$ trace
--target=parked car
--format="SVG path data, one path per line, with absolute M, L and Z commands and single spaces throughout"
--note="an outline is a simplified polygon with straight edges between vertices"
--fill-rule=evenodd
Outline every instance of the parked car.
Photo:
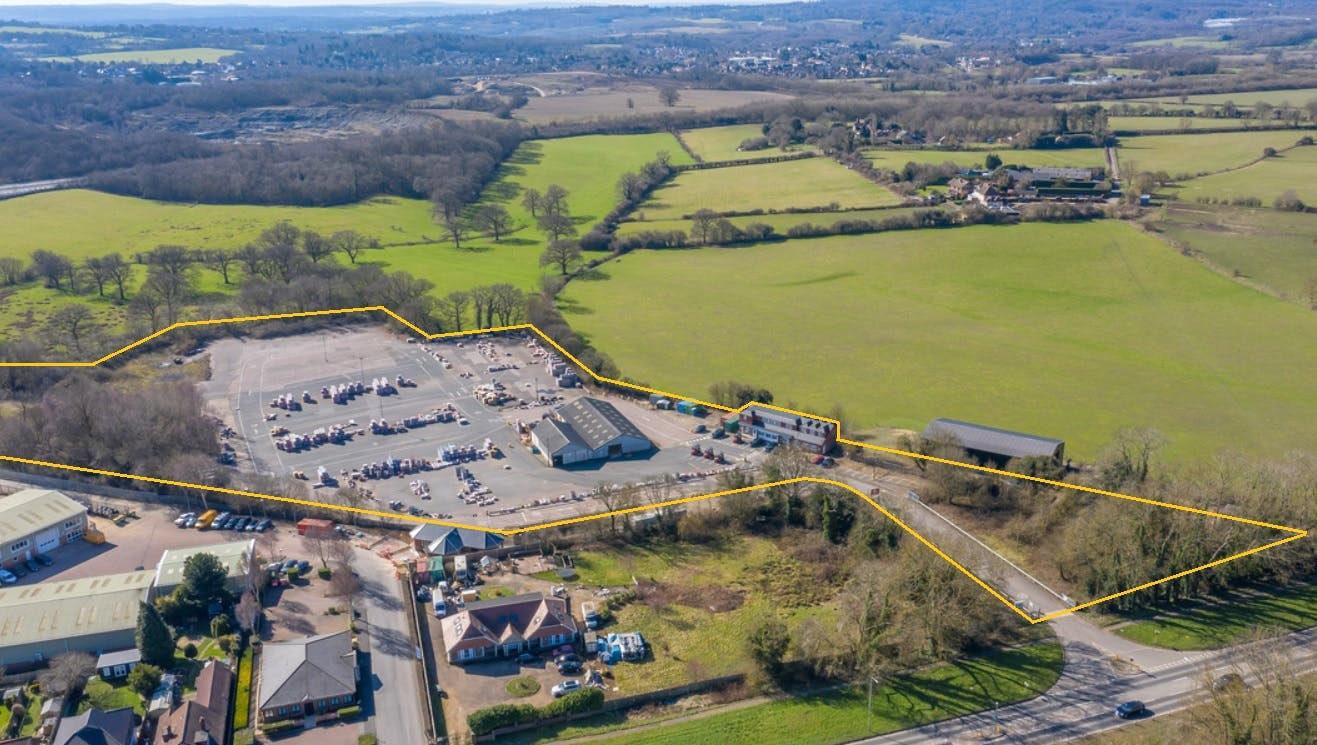
M 706 433 L 709 430 L 705 424 L 697 424 L 693 429 L 693 433 L 700 434 Z
M 20 564 L 15 564 L 10 570 L 12 574 L 19 578 L 23 578 L 27 573 L 26 569 Z
M 272 521 L 268 519 L 263 519 L 260 524 L 258 530 L 262 532 L 266 531 L 272 527 Z
M 36 573 L 41 569 L 41 565 L 34 560 L 30 559 L 23 563 L 30 573 Z
M 39 554 L 34 557 L 41 565 L 48 567 L 52 566 L 54 564 L 54 560 L 47 555 L 43 554 Z
M 563 675 L 572 675 L 580 673 L 582 669 L 581 663 L 568 661 L 557 664 L 557 668 L 558 672 Z
M 303 560 L 298 562 L 297 567 L 299 574 L 306 575 L 311 573 L 312 569 L 312 565 L 309 561 Z
M 18 577 L 7 570 L 0 569 L 0 584 L 12 584 L 18 582 Z
M 283 571 L 287 571 L 298 568 L 299 561 L 295 559 L 287 559 L 283 565 Z
M 554 698 L 559 698 L 573 691 L 579 690 L 582 686 L 581 682 L 576 680 L 568 680 L 554 686 L 551 691 Z
M 192 512 L 187 512 L 181 514 L 174 522 L 175 525 L 181 527 L 185 527 L 189 519 L 195 520 L 196 513 Z
M 424 602 L 428 602 L 431 598 L 431 594 L 428 587 L 422 586 L 416 590 L 415 596 L 417 601 Z
M 192 516 L 187 518 L 186 522 L 184 524 L 184 528 L 190 529 L 195 527 L 197 523 L 198 517 L 196 516 Z
M 1122 719 L 1131 719 L 1141 716 L 1146 713 L 1147 709 L 1143 702 L 1135 700 L 1136 701 L 1128 701 L 1121 704 L 1116 708 L 1116 716 Z
M 711 437 L 715 439 L 722 439 L 727 437 L 727 433 L 722 428 L 715 428 L 711 434 Z
M 582 661 L 580 657 L 573 652 L 568 652 L 555 656 L 554 663 L 561 664 L 569 662 L 579 663 Z
M 535 654 L 528 652 L 522 652 L 516 659 L 517 662 L 521 664 L 532 664 L 538 662 L 540 658 Z
M 245 528 L 244 527 L 245 532 L 253 532 L 257 531 L 260 523 L 260 520 L 256 518 L 252 518 Z

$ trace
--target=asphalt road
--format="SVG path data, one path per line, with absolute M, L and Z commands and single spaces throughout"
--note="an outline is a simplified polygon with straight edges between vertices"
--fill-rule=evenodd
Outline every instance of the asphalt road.
M 363 585 L 359 599 L 365 615 L 364 631 L 368 642 L 373 680 L 365 682 L 374 690 L 373 724 L 380 745 L 422 745 L 427 742 L 421 706 L 421 692 L 414 646 L 409 631 L 409 619 L 399 583 L 394 577 L 393 565 L 375 554 L 358 549 L 356 566 Z
M 1090 735 L 1122 725 L 1113 710 L 1121 702 L 1134 699 L 1144 701 L 1153 716 L 1181 709 L 1195 702 L 1201 680 L 1227 672 L 1239 650 L 1232 648 L 1210 652 L 1187 653 L 1135 644 L 1093 624 L 1080 615 L 1070 614 L 1048 622 L 1065 648 L 1065 665 L 1058 684 L 1037 698 L 1007 707 L 860 741 L 866 745 L 911 745 L 915 744 L 956 745 L 992 738 L 993 743 L 1056 743 Z M 958 528 L 907 496 L 911 488 L 919 486 L 916 479 L 903 475 L 845 466 L 831 475 L 867 493 L 875 486 L 881 487 L 880 502 L 923 536 L 939 546 L 968 545 Z M 970 545 L 968 555 L 951 554 L 1006 595 L 1046 615 L 1072 605 L 1062 596 L 1002 557 Z M 1284 636 L 1284 642 L 1292 647 L 1291 659 L 1296 673 L 1317 671 L 1317 627 Z M 1112 663 L 1119 658 L 1119 671 Z
M 79 178 L 71 179 L 56 179 L 40 181 L 0 185 L 0 199 L 17 197 L 39 192 L 67 188 L 72 188 L 82 184 L 84 180 Z

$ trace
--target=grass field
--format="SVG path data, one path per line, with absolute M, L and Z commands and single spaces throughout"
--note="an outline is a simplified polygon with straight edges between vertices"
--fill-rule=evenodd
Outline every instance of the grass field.
M 790 100 L 790 96 L 771 92 L 694 89 L 681 89 L 679 101 L 672 107 L 665 107 L 658 97 L 658 87 L 631 85 L 621 89 L 593 88 L 562 95 L 531 97 L 526 106 L 517 110 L 515 117 L 534 123 L 544 123 L 556 121 L 575 121 L 600 117 L 622 117 L 630 115 L 651 115 L 666 112 L 673 113 L 716 110 L 735 107 L 757 102 Z
M 983 168 L 986 156 L 991 153 L 997 154 L 1005 165 L 1044 166 L 1063 166 L 1105 168 L 1105 152 L 1100 148 L 1082 148 L 1059 150 L 1013 149 L 1006 147 L 991 149 L 986 145 L 980 148 L 964 150 L 908 149 L 886 149 L 872 148 L 863 150 L 864 156 L 877 166 L 893 170 L 900 170 L 908 162 L 938 165 L 948 162 L 967 168 Z
M 770 148 L 754 151 L 738 151 L 737 147 L 742 141 L 762 135 L 761 126 L 751 124 L 695 129 L 682 132 L 682 137 L 692 151 L 708 162 L 731 160 L 768 158 L 783 155 L 783 151 L 776 148 Z
M 777 233 L 784 234 L 793 226 L 808 223 L 828 226 L 839 220 L 879 220 L 929 209 L 928 207 L 908 208 L 891 208 L 863 210 L 830 211 L 814 213 L 779 213 L 727 218 L 735 225 L 741 228 L 756 222 L 771 225 Z M 690 233 L 692 221 L 683 219 L 668 219 L 670 220 L 634 221 L 620 223 L 617 233 L 622 236 L 650 230 L 668 231 L 679 230 Z
M 134 50 L 85 54 L 70 58 L 47 58 L 46 61 L 69 61 L 74 58 L 79 61 L 97 63 L 122 63 L 137 62 L 147 64 L 183 64 L 197 62 L 214 63 L 225 57 L 240 53 L 236 50 L 201 47 L 149 50 Z
M 530 290 L 536 287 L 541 273 L 537 260 L 545 242 L 520 203 L 521 188 L 545 188 L 554 182 L 569 190 L 568 204 L 583 233 L 615 204 L 614 183 L 624 171 L 635 171 L 665 148 L 678 164 L 691 161 L 670 134 L 647 135 L 593 136 L 527 142 L 508 160 L 482 198 L 506 203 L 519 229 L 498 243 L 483 237 L 464 242 L 461 249 L 454 248 L 431 218 L 428 201 L 383 197 L 348 206 L 317 208 L 181 204 L 122 197 L 88 190 L 52 191 L 0 202 L 0 255 L 27 259 L 38 247 L 52 250 L 79 261 L 116 251 L 128 257 L 161 244 L 177 244 L 196 249 L 240 247 L 280 220 L 326 234 L 349 228 L 378 239 L 385 249 L 365 252 L 358 261 L 406 271 L 434 282 L 437 294 L 504 281 Z M 40 324 L 43 317 L 65 302 L 89 302 L 97 311 L 99 321 L 112 329 L 122 326 L 123 310 L 108 299 L 62 296 L 32 283 L 0 291 L 6 312 L 0 317 L 0 337 L 10 337 Z M 202 292 L 227 292 L 216 272 L 201 269 L 197 275 Z M 146 275 L 140 266 L 129 294 Z
M 1133 166 L 1142 171 L 1165 171 L 1173 177 L 1190 177 L 1239 167 L 1261 157 L 1265 147 L 1280 149 L 1293 145 L 1302 135 L 1293 131 L 1279 130 L 1201 134 L 1182 134 L 1156 135 L 1122 138 L 1118 150 L 1122 175 L 1126 174 Z
M 1301 89 L 1285 89 L 1262 91 L 1253 91 L 1213 94 L 1189 95 L 1185 102 L 1189 104 L 1207 104 L 1220 105 L 1230 101 L 1237 106 L 1251 106 L 1262 101 L 1277 106 L 1284 104 L 1294 106 L 1302 106 L 1312 99 L 1317 98 L 1317 88 L 1303 88 Z M 1149 97 L 1151 98 L 1132 99 L 1131 102 L 1155 102 L 1179 105 L 1179 97 Z
M 1259 122 L 1252 119 L 1229 118 L 1158 116 L 1113 116 L 1108 118 L 1108 125 L 1112 131 L 1152 131 L 1173 133 L 1183 131 L 1192 131 L 1206 129 L 1259 129 Z M 1302 135 L 1296 132 L 1294 139 Z
M 59 27 L 15 25 L 0 25 L 0 34 L 11 35 L 34 35 L 65 34 L 93 38 L 103 38 L 110 35 L 106 32 L 101 32 Z
M 742 248 L 634 252 L 601 267 L 601 280 L 572 282 L 560 302 L 568 321 L 616 361 L 625 375 L 665 390 L 701 394 L 715 380 L 742 380 L 772 390 L 780 403 L 822 413 L 839 403 L 857 428 L 881 425 L 919 429 L 940 415 L 1062 438 L 1076 459 L 1091 459 L 1122 426 L 1155 426 L 1167 435 L 1170 459 L 1204 455 L 1228 447 L 1247 453 L 1279 454 L 1317 442 L 1317 424 L 1308 413 L 1317 394 L 1317 380 L 1293 372 L 1317 366 L 1317 345 L 1295 343 L 1317 333 L 1317 315 L 1233 283 L 1124 223 L 1099 222 L 963 228 L 803 240 Z M 665 298 L 662 304 L 636 303 L 639 296 Z
M 1198 606 L 1177 615 L 1166 614 L 1152 619 L 1134 622 L 1115 629 L 1116 634 L 1138 643 L 1178 650 L 1197 650 L 1218 649 L 1241 642 L 1258 627 L 1292 631 L 1317 625 L 1317 584 L 1264 597 L 1232 598 L 1219 605 Z
M 1059 677 L 1063 655 L 1059 643 L 1047 642 L 943 665 L 890 681 L 874 689 L 871 725 L 866 687 L 860 686 L 757 705 L 626 733 L 597 741 L 602 745 L 681 745 L 716 742 L 726 745 L 828 745 L 929 723 L 1032 698 L 1051 687 Z M 589 734 L 588 728 L 579 726 L 539 728 L 529 735 L 508 740 L 521 745 Z
M 1181 200 L 1191 202 L 1200 197 L 1213 197 L 1227 200 L 1240 197 L 1258 197 L 1265 206 L 1271 206 L 1276 198 L 1291 188 L 1306 204 L 1317 204 L 1317 186 L 1312 177 L 1317 164 L 1317 145 L 1287 150 L 1277 156 L 1235 171 L 1194 179 L 1183 183 L 1174 191 Z
M 648 220 L 678 219 L 704 208 L 720 211 L 826 207 L 834 202 L 841 207 L 876 207 L 899 204 L 901 199 L 895 194 L 826 158 L 812 158 L 803 160 L 757 165 L 750 165 L 685 172 L 654 192 L 636 212 Z
M 1317 214 L 1281 212 L 1270 209 L 1246 209 L 1215 207 L 1193 204 L 1176 204 L 1165 210 L 1164 216 L 1155 223 L 1168 237 L 1201 253 L 1216 266 L 1228 273 L 1238 273 L 1245 281 L 1266 287 L 1291 301 L 1302 302 L 1308 280 L 1317 276 L 1317 251 L 1313 248 L 1317 237 Z
M 1162 46 L 1181 47 L 1200 47 L 1214 49 L 1226 48 L 1230 43 L 1217 37 L 1205 36 L 1182 36 L 1165 38 L 1145 40 L 1134 43 L 1130 46 L 1139 47 L 1158 47 Z

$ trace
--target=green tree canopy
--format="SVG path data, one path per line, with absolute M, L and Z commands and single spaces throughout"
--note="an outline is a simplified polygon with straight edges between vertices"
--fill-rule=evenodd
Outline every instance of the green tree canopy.
M 165 667 L 170 665 L 174 657 L 175 644 L 173 634 L 155 606 L 143 602 L 140 607 L 136 637 L 136 644 L 145 663 Z

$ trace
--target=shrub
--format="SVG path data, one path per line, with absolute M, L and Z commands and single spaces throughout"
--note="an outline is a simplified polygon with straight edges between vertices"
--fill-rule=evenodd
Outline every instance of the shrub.
M 269 723 L 262 726 L 261 729 L 264 734 L 272 736 L 292 730 L 297 724 L 291 720 L 283 720 L 277 722 Z
M 1281 195 L 1274 200 L 1274 208 L 1283 211 L 1302 212 L 1306 211 L 1306 205 L 1297 195 L 1293 189 L 1288 189 Z
M 287 579 L 291 582 L 297 580 L 300 576 L 300 572 L 297 567 L 291 567 L 286 571 Z
M 357 717 L 361 714 L 361 710 L 360 706 L 353 706 L 345 707 L 337 710 L 336 714 L 339 719 L 349 719 Z
M 532 722 L 538 720 L 538 711 L 533 705 L 527 704 L 516 705 L 510 704 L 501 704 L 479 710 L 468 716 L 468 726 L 476 736 L 487 734 L 496 729 Z
M 598 688 L 589 687 L 568 694 L 546 705 L 539 710 L 540 719 L 550 719 L 562 716 L 597 711 L 602 708 L 604 701 L 604 692 Z
M 211 636 L 217 638 L 227 635 L 232 632 L 232 625 L 227 615 L 218 615 L 213 618 L 210 623 L 210 628 Z
M 320 579 L 327 580 L 331 578 L 332 574 L 332 570 L 327 567 L 322 567 L 318 569 L 317 573 Z
M 184 647 L 183 651 L 186 658 L 190 660 L 195 659 L 198 654 L 198 649 L 196 643 L 188 642 Z

